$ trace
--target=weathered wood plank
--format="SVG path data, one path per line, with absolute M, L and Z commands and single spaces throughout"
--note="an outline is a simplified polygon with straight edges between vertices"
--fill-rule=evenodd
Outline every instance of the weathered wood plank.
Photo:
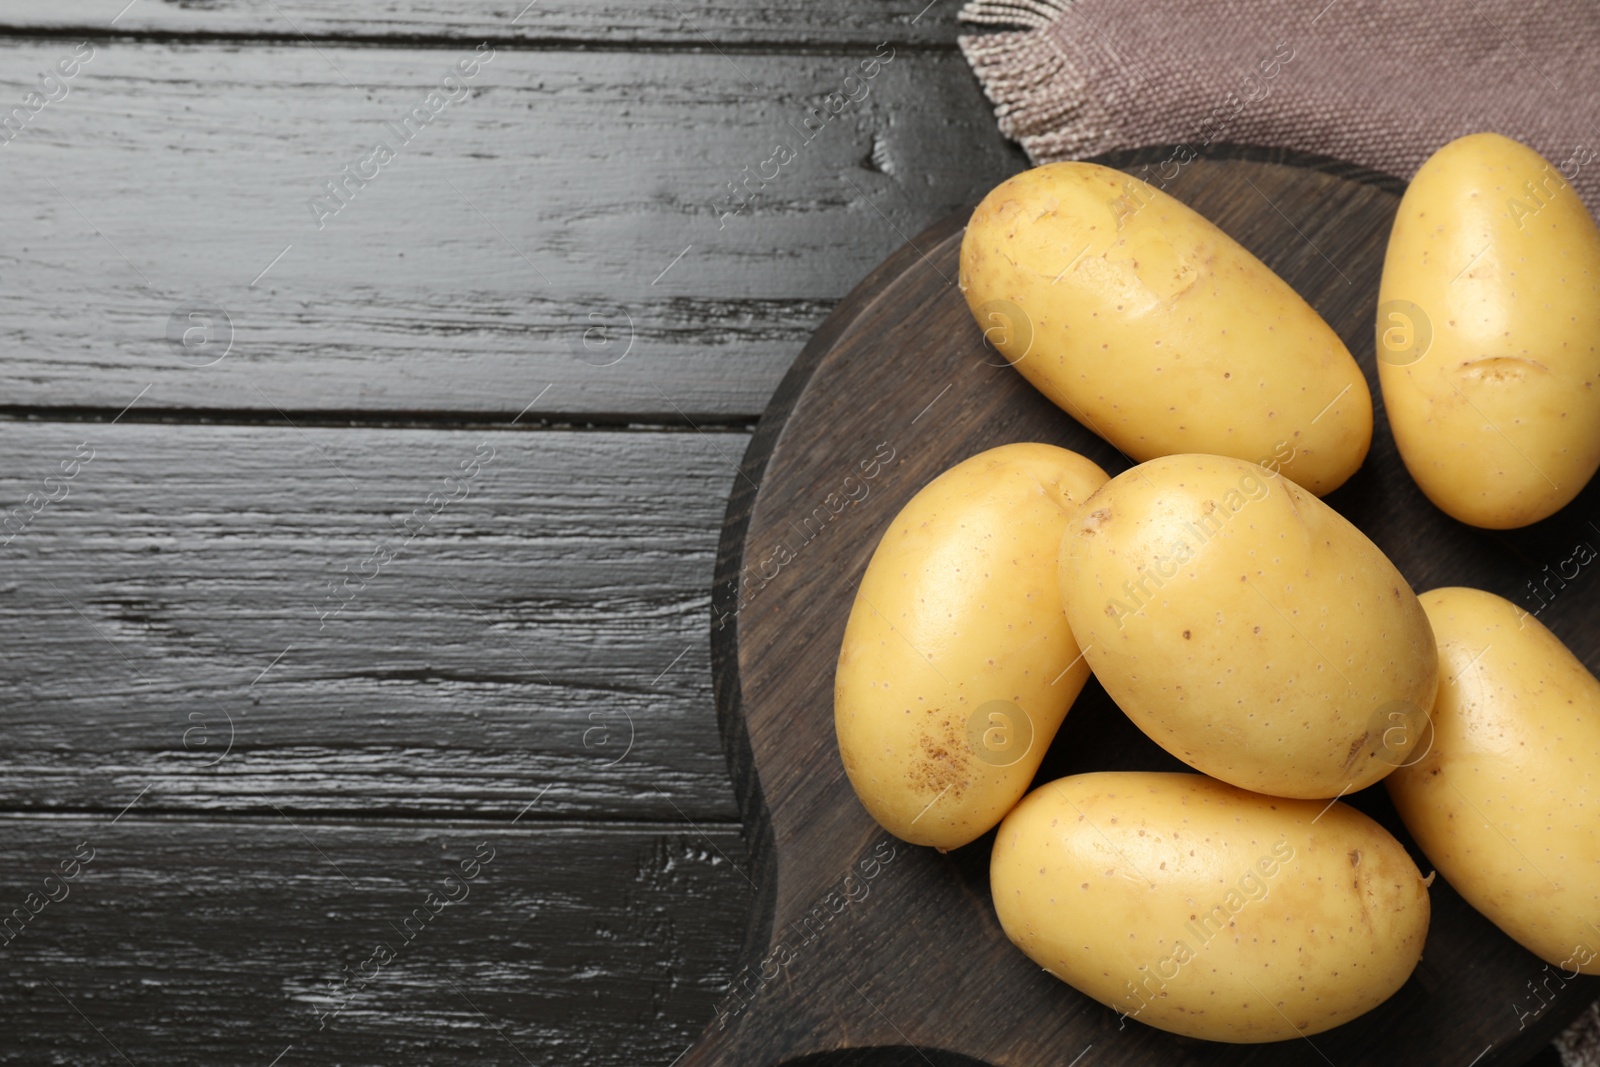
M 117 809 L 147 786 L 142 808 L 160 810 L 427 812 L 511 818 L 546 787 L 538 812 L 559 816 L 670 817 L 669 798 L 694 819 L 735 817 L 712 707 L 707 641 L 710 587 L 718 527 L 745 433 L 527 432 L 146 425 L 0 422 L 2 522 L 0 706 L 0 808 Z
M 988 108 L 959 55 L 859 48 L 840 55 L 631 54 L 497 49 L 485 63 L 471 49 L 191 46 L 102 40 L 55 103 L 46 103 L 0 151 L 9 195 L 0 199 L 0 401 L 9 406 L 92 406 L 116 412 L 148 385 L 143 407 L 172 409 L 495 413 L 628 415 L 676 421 L 758 414 L 782 372 L 832 304 L 907 235 L 979 196 L 1021 161 L 997 134 Z M 24 101 L 38 71 L 74 54 L 65 38 L 12 46 L 0 100 Z M 478 72 L 427 125 L 395 131 L 461 60 Z M 760 189 L 762 171 L 772 179 L 739 215 L 728 183 Z M 207 323 L 188 314 L 209 305 L 222 309 Z
M 310 1065 L 343 1063 L 609 1065 L 668 1064 L 710 1020 L 742 935 L 750 888 L 732 864 L 744 862 L 739 832 L 733 827 L 514 826 L 430 822 L 338 823 L 324 821 L 147 819 L 137 809 L 119 820 L 0 815 L 0 911 L 24 908 L 26 923 L 12 917 L 0 955 L 0 1064 Z
M 561 3 L 521 0 L 400 0 L 376 6 L 368 0 L 213 0 L 203 5 L 168 0 L 78 0 L 66 7 L 53 0 L 10 0 L 0 23 L 10 31 L 306 37 L 408 42 L 423 39 L 557 41 L 638 45 L 660 43 L 694 47 L 767 45 L 828 47 L 889 41 L 928 46 L 953 46 L 959 0 L 825 0 L 804 4 L 753 4 L 736 0 L 678 0 L 668 4 L 638 0 L 565 0 Z

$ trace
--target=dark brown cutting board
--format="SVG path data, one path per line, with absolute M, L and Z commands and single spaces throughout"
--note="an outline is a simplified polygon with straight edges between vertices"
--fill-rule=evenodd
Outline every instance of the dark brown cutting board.
M 1115 475 L 1128 461 L 1041 397 L 985 345 L 955 285 L 963 216 L 922 233 L 870 275 L 819 330 L 778 390 L 749 447 L 727 511 L 713 601 L 713 656 L 722 731 L 749 836 L 757 903 L 735 987 L 684 1065 L 899 1063 L 1155 1067 L 1196 1064 L 1470 1065 L 1521 1064 L 1600 992 L 1600 979 L 1562 980 L 1475 913 L 1441 880 L 1432 889 L 1433 919 L 1422 963 L 1404 988 L 1380 1008 L 1344 1026 L 1306 1040 L 1251 1046 L 1200 1043 L 1127 1021 L 1042 972 L 1005 940 L 991 908 L 987 868 L 993 833 L 948 855 L 898 842 L 875 824 L 852 794 L 837 753 L 832 718 L 833 668 L 857 580 L 891 518 L 920 487 L 957 461 L 1004 442 L 1043 441 L 1078 450 Z M 1167 190 L 1206 215 L 1290 282 L 1336 329 L 1362 364 L 1377 400 L 1373 326 L 1382 256 L 1402 183 L 1336 161 L 1226 146 L 1182 169 Z M 1534 528 L 1507 534 L 1468 529 L 1433 508 L 1410 481 L 1396 453 L 1380 404 L 1373 447 L 1362 471 L 1327 500 L 1385 550 L 1419 591 L 1453 583 L 1476 586 L 1531 605 L 1526 582 L 1563 566 L 1580 540 L 1600 547 L 1600 490 L 1593 486 L 1562 512 Z M 1091 680 L 1055 740 L 1037 781 L 1095 769 L 1185 769 L 1143 736 Z M 1592 669 L 1600 666 L 1600 625 L 1579 577 L 1540 615 Z M 1432 869 L 1401 828 L 1380 786 L 1347 799 L 1397 833 L 1424 871 Z M 1131 171 L 1173 172 L 1160 151 L 1119 154 L 1104 161 Z

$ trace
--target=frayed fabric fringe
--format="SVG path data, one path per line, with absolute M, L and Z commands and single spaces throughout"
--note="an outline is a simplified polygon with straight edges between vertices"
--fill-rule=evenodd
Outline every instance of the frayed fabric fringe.
M 1085 80 L 1056 42 L 1051 26 L 1071 8 L 1074 0 L 972 0 L 960 12 L 961 21 L 975 24 L 1017 28 L 989 34 L 960 36 L 958 44 L 995 109 L 1001 133 L 1019 142 L 1035 164 L 1079 157 L 1108 117 L 1092 104 Z

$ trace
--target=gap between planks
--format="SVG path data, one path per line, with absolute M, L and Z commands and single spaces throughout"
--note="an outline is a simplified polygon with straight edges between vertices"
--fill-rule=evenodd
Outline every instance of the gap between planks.
M 328 46 L 398 50 L 457 50 L 486 42 L 497 50 L 668 55 L 703 54 L 857 57 L 862 49 L 885 43 L 912 55 L 942 55 L 958 53 L 957 41 L 911 41 L 878 36 L 827 42 L 783 39 L 706 40 L 639 37 L 616 40 L 555 36 L 541 37 L 487 34 L 444 35 L 410 34 L 263 33 L 252 31 L 197 30 L 193 31 L 118 30 L 114 27 L 74 26 L 19 26 L 0 23 L 0 41 L 15 43 L 34 41 L 77 41 L 205 47 L 307 47 Z
M 384 409 L 283 410 L 134 407 L 120 414 L 109 407 L 0 405 L 0 422 L 41 423 L 208 425 L 359 429 L 470 430 L 592 432 L 705 432 L 747 434 L 758 423 L 760 415 L 668 412 L 618 413 L 526 413 L 514 419 L 470 411 L 396 411 Z
M 658 833 L 667 830 L 679 830 L 688 837 L 707 833 L 738 834 L 744 829 L 738 820 L 695 818 L 692 823 L 677 813 L 658 819 L 631 817 L 582 818 L 569 813 L 541 819 L 528 812 L 518 823 L 516 815 L 492 818 L 444 812 L 436 814 L 416 811 L 386 816 L 353 816 L 347 812 L 325 812 L 304 808 L 284 808 L 283 812 L 164 810 L 140 805 L 118 817 L 118 821 L 133 824 L 154 824 L 163 823 L 228 826 L 253 824 L 285 826 L 283 815 L 312 822 L 325 829 L 381 826 L 391 830 L 435 828 L 441 824 L 507 831 L 529 825 L 544 831 L 589 831 L 599 828 L 609 831 Z M 37 809 L 0 807 L 0 823 L 51 823 L 74 824 L 104 820 L 108 826 L 117 813 L 109 808 L 61 808 Z

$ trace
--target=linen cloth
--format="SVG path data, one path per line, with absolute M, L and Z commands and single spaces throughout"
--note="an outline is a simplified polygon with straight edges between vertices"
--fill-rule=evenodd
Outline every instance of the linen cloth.
M 960 14 L 969 23 L 1006 29 L 960 37 L 960 46 L 995 108 L 1002 132 L 1019 141 L 1035 164 L 1094 155 L 1115 148 L 1229 142 L 1291 147 L 1335 157 L 1408 179 L 1434 150 L 1461 135 L 1495 131 L 1531 145 L 1572 181 L 1592 213 L 1600 206 L 1600 5 L 1593 0 L 1049 0 L 971 0 Z

